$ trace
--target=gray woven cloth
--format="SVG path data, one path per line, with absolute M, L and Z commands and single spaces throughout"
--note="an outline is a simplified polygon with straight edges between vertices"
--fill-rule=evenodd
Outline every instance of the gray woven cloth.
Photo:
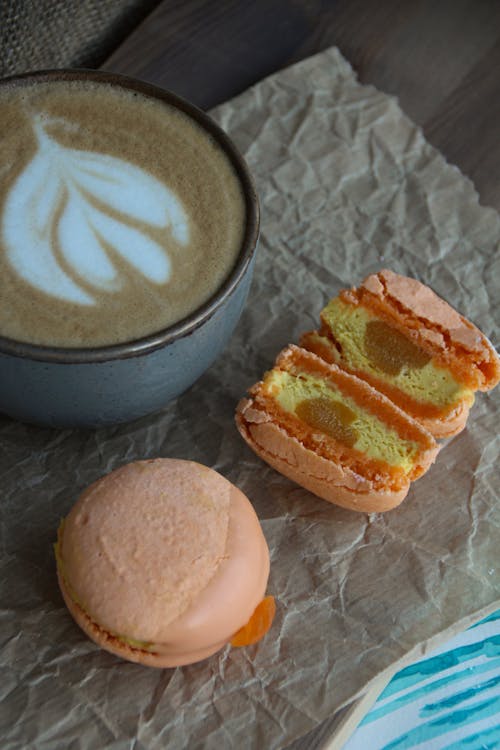
M 98 67 L 157 4 L 160 0 L 0 0 L 0 77 L 30 70 L 59 67 Z

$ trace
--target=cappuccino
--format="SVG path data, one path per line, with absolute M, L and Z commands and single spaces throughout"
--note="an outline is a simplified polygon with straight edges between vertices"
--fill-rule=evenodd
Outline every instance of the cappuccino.
M 223 148 L 193 118 L 163 100 L 105 82 L 71 79 L 47 81 L 22 80 L 0 86 L 0 336 L 37 345 L 67 347 L 93 347 L 123 343 L 153 334 L 185 318 L 210 299 L 231 272 L 242 247 L 246 218 L 244 194 L 237 173 Z

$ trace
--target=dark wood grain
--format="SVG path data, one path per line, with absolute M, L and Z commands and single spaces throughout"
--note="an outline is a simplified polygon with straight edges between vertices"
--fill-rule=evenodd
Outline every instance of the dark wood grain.
M 107 62 L 104 67 L 134 75 L 170 88 L 203 108 L 209 108 L 233 96 L 267 75 L 288 64 L 301 44 L 306 26 L 311 27 L 314 10 L 306 7 L 317 3 L 291 3 L 287 0 L 257 0 L 247 3 L 240 0 L 187 0 L 181 4 L 174 0 L 164 0 L 151 16 Z
M 433 115 L 426 123 L 426 134 L 431 143 L 442 151 L 452 163 L 460 165 L 462 171 L 471 178 L 479 189 L 482 201 L 500 210 L 500 40 L 479 60 L 464 77 L 460 86 L 450 92 L 437 107 Z
M 500 208 L 500 140 L 497 136 L 500 124 L 500 2 L 496 0 L 319 0 L 188 0 L 163 0 L 157 8 L 115 52 L 105 63 L 103 68 L 133 75 L 171 89 L 207 109 L 235 95 L 267 75 L 332 45 L 338 46 L 357 72 L 360 79 L 398 97 L 405 112 L 423 128 L 428 139 L 475 181 L 483 203 Z

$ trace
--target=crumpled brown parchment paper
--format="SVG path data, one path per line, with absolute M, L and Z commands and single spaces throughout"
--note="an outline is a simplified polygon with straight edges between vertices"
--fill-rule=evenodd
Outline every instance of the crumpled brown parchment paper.
M 372 679 L 499 605 L 498 393 L 478 396 L 466 430 L 447 446 L 432 469 L 415 484 L 401 507 L 384 515 L 360 515 L 322 502 L 267 467 L 245 447 L 233 424 L 234 407 L 247 388 L 270 366 L 280 348 L 316 324 L 321 307 L 340 289 L 385 266 L 425 281 L 493 338 L 498 312 L 500 278 L 500 218 L 494 210 L 479 206 L 473 185 L 426 143 L 421 133 L 402 113 L 394 99 L 356 82 L 354 73 L 335 48 L 270 77 L 213 113 L 243 151 L 255 176 L 261 198 L 263 219 L 260 251 L 248 304 L 227 351 L 193 388 L 158 414 L 129 425 L 89 432 L 44 430 L 0 417 L 0 660 L 0 731 L 2 750 L 27 747 L 51 749 L 270 748 L 284 747 L 363 692 Z M 258 646 L 224 651 L 201 664 L 173 670 L 155 670 L 127 663 L 97 649 L 78 629 L 65 609 L 57 587 L 52 546 L 59 521 L 86 485 L 124 462 L 157 455 L 194 459 L 217 469 L 247 493 L 259 514 L 273 556 L 269 591 L 277 597 L 278 611 L 272 631 Z

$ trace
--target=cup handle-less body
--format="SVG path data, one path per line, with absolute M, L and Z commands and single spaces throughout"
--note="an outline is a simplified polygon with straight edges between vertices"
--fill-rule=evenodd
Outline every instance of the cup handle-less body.
M 47 362 L 0 353 L 0 411 L 21 421 L 55 427 L 95 427 L 129 421 L 159 410 L 171 400 L 190 387 L 217 358 L 227 343 L 238 321 L 247 297 L 253 270 L 253 259 L 240 283 L 199 327 L 163 347 L 141 354 L 91 363 L 69 363 Z

